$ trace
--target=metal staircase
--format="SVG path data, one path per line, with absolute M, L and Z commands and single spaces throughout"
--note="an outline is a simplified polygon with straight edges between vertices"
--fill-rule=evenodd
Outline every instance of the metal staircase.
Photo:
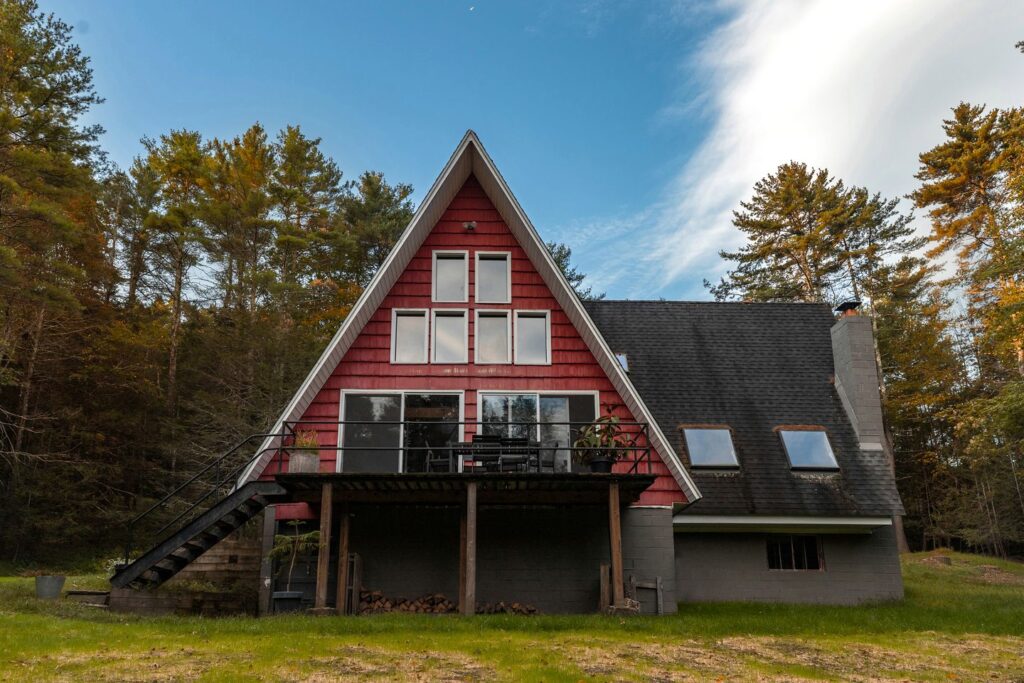
M 284 437 L 288 434 L 253 434 L 217 458 L 128 523 L 124 561 L 109 581 L 114 588 L 149 589 L 157 588 L 219 542 L 264 510 L 266 506 L 285 494 L 285 490 L 274 481 L 251 481 L 238 485 L 239 479 L 248 466 L 263 455 L 263 450 L 241 462 L 237 462 L 237 454 L 249 443 L 271 436 Z M 152 534 L 156 541 L 140 556 L 132 558 L 133 544 L 146 526 L 179 510 L 184 501 L 184 509 Z M 198 491 L 200 495 L 194 499 L 187 498 Z
M 253 481 L 247 483 L 234 491 L 174 533 L 128 564 L 122 565 L 111 579 L 111 585 L 117 588 L 152 589 L 159 586 L 260 512 L 277 496 L 284 494 L 284 489 L 274 482 Z

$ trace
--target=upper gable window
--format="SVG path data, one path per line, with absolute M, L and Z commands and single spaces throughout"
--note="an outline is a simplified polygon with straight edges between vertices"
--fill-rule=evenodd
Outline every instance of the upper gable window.
M 695 467 L 737 467 L 738 463 L 730 432 L 728 428 L 684 428 L 684 435 L 691 465 Z
M 838 464 L 836 460 L 825 431 L 818 429 L 793 429 L 779 428 L 779 432 L 792 468 L 797 469 L 838 469 Z
M 511 260 L 509 252 L 476 252 L 475 300 L 479 303 L 511 303 Z
M 515 311 L 514 348 L 515 364 L 521 364 L 546 365 L 551 363 L 551 346 L 550 315 L 549 311 Z
M 393 310 L 391 345 L 392 350 L 391 363 L 427 363 L 427 314 L 425 310 L 397 310 Z
M 508 364 L 511 359 L 511 341 L 510 318 L 508 311 L 482 311 L 478 309 L 476 313 L 475 338 L 475 362 L 479 364 Z
M 468 355 L 468 336 L 467 315 L 465 310 L 445 309 L 433 309 L 433 363 L 466 363 Z
M 456 252 L 434 251 L 433 256 L 433 277 L 432 300 L 436 302 L 466 302 L 468 289 L 468 260 L 466 252 Z

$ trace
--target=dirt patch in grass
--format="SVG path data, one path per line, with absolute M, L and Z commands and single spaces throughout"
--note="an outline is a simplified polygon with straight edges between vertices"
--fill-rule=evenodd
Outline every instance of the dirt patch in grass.
M 356 646 L 342 646 L 329 655 L 303 659 L 275 669 L 274 680 L 299 680 L 318 683 L 342 679 L 362 681 L 400 681 L 414 683 L 433 681 L 448 683 L 489 680 L 495 678 L 494 671 L 470 657 L 457 654 L 426 651 L 399 652 Z
M 79 681 L 86 678 L 96 681 L 175 681 L 194 680 L 218 667 L 244 665 L 250 657 L 244 654 L 232 656 L 197 651 L 189 648 L 171 649 L 154 648 L 144 651 L 102 650 L 90 653 L 63 653 L 34 658 L 14 663 L 33 673 L 29 679 L 43 678 L 58 681 Z
M 586 674 L 622 680 L 650 681 L 729 680 L 766 680 L 833 679 L 855 681 L 907 680 L 1024 681 L 1024 641 L 1012 638 L 973 640 L 927 637 L 910 645 L 903 643 L 897 648 L 871 643 L 839 641 L 802 641 L 798 639 L 731 637 L 716 641 L 655 642 L 635 643 L 608 642 L 599 646 L 564 643 L 557 648 L 560 654 Z

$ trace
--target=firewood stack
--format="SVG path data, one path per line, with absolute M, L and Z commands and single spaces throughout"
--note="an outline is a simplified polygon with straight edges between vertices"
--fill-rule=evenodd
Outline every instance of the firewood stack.
M 401 612 L 435 614 L 453 613 L 457 612 L 457 605 L 448 599 L 441 593 L 429 594 L 416 599 L 396 598 L 386 596 L 380 591 L 360 590 L 359 614 L 374 614 L 392 612 Z
M 517 602 L 510 602 L 500 601 L 496 603 L 485 603 L 477 606 L 476 613 L 481 614 L 501 614 L 532 615 L 537 614 L 537 610 L 534 606 Z

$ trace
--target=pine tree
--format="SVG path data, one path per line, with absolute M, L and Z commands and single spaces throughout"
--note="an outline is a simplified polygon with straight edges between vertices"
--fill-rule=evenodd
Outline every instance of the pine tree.
M 605 298 L 605 293 L 594 293 L 592 286 L 584 286 L 586 275 L 573 266 L 571 261 L 572 251 L 566 244 L 551 241 L 546 243 L 548 250 L 556 264 L 580 299 L 585 301 L 592 300 L 601 300 Z

